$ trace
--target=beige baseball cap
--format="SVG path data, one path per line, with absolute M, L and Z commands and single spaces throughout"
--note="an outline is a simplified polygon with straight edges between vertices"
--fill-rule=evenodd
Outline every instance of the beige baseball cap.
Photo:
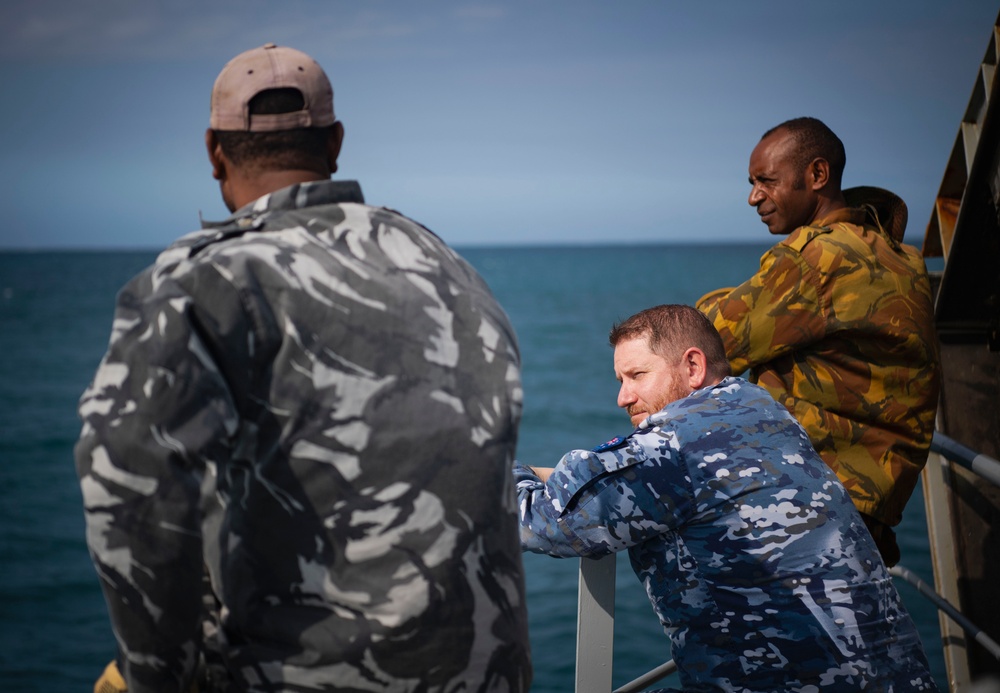
M 314 59 L 298 50 L 269 43 L 261 47 L 245 51 L 228 62 L 217 77 L 212 91 L 210 114 L 210 129 L 223 131 L 271 132 L 300 128 L 330 126 L 335 122 L 332 87 L 324 71 Z M 253 97 L 264 90 L 293 87 L 302 93 L 304 100 L 304 109 L 290 113 L 249 115 L 249 103 Z

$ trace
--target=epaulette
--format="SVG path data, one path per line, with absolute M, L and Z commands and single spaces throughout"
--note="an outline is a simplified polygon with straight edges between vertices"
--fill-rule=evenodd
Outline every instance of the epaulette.
M 193 257 L 209 246 L 223 241 L 242 236 L 248 232 L 259 229 L 263 226 L 267 214 L 255 214 L 251 216 L 243 216 L 236 219 L 224 222 L 203 224 L 203 228 L 210 229 L 216 232 L 200 239 L 190 247 L 188 258 Z
M 623 447 L 627 443 L 628 437 L 626 436 L 616 436 L 610 440 L 595 447 L 592 451 L 598 453 Z
M 832 232 L 833 228 L 826 226 L 803 226 L 798 228 L 782 241 L 782 244 L 791 249 L 800 252 L 814 239 L 821 236 Z

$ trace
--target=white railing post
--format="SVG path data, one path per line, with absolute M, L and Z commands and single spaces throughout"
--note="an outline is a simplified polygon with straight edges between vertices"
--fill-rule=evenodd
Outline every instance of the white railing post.
M 616 553 L 595 559 L 583 557 L 580 561 L 578 603 L 577 643 L 576 656 L 576 693 L 609 693 L 612 689 L 616 562 Z

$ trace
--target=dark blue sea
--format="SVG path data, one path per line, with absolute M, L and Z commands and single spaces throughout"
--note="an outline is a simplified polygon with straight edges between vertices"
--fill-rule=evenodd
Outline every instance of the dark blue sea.
M 116 290 L 156 257 L 153 251 L 135 252 L 0 252 L 0 682 L 10 691 L 92 691 L 93 682 L 116 650 L 99 586 L 85 546 L 81 501 L 71 453 L 79 428 L 75 407 L 107 344 Z M 472 248 L 459 250 L 481 272 L 511 317 L 522 350 L 525 405 L 518 455 L 525 463 L 551 466 L 569 449 L 596 445 L 632 428 L 615 404 L 617 391 L 606 335 L 612 323 L 656 303 L 691 303 L 708 290 L 741 282 L 756 269 L 763 246 L 649 245 L 593 247 Z M 535 675 L 534 693 L 567 693 L 573 691 L 577 561 L 525 555 Z M 667 642 L 640 586 L 623 558 L 618 563 L 614 671 L 614 686 L 620 686 L 670 658 Z M 904 565 L 933 583 L 920 488 L 908 505 L 899 533 Z M 937 613 L 916 590 L 899 583 L 899 591 L 918 624 L 937 682 L 946 690 Z

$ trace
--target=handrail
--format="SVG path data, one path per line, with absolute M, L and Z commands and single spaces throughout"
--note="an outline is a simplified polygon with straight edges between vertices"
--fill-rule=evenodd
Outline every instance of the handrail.
M 617 555 L 613 553 L 597 558 L 581 558 L 579 572 L 576 666 L 576 693 L 607 693 L 612 684 L 615 590 Z
M 575 693 L 607 693 L 612 687 L 615 593 L 617 554 L 613 553 L 599 558 L 580 558 L 579 579 Z M 676 671 L 677 667 L 672 659 L 617 689 L 613 693 L 636 693 Z
M 961 627 L 968 635 L 972 637 L 992 655 L 1000 661 L 1000 645 L 965 616 L 961 612 L 914 573 L 903 566 L 897 565 L 889 569 L 889 573 L 894 577 L 900 578 L 910 584 Z
M 967 447 L 938 431 L 935 431 L 930 445 L 930 450 L 946 457 L 953 462 L 977 474 L 994 485 L 1000 487 L 1000 461 Z
M 638 693 L 650 685 L 677 671 L 677 664 L 672 659 L 617 689 L 612 693 Z

